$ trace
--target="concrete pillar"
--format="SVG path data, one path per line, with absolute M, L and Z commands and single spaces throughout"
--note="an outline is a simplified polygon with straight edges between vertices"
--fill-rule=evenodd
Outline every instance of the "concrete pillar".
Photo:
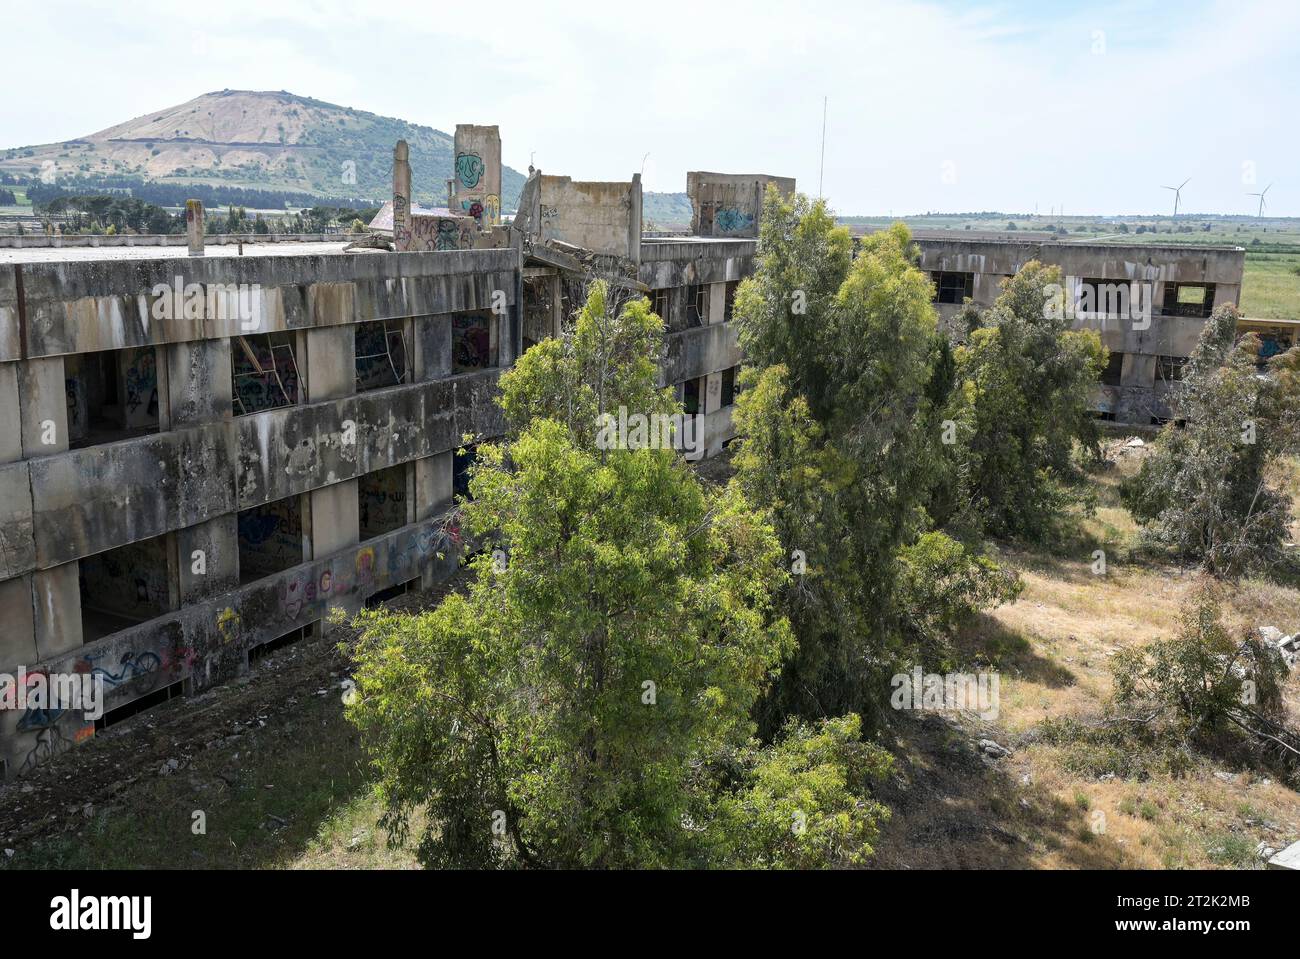
M 186 220 L 188 247 L 188 256 L 204 256 L 204 212 L 202 202 L 196 199 L 186 200 Z
M 224 338 L 171 344 L 161 348 L 159 368 L 166 371 L 166 394 L 162 393 L 164 384 L 160 375 L 160 394 L 167 397 L 165 406 L 169 428 L 174 429 L 232 419 L 232 353 L 230 340 Z
M 410 238 L 410 221 L 411 171 L 409 160 L 409 147 L 405 140 L 398 140 L 394 149 L 393 172 L 393 218 L 395 249 L 400 252 L 409 248 Z
M 708 307 L 706 321 L 709 325 L 722 322 L 725 314 L 726 292 L 726 282 L 716 282 L 709 285 Z
M 0 582 L 0 621 L 6 625 L 0 632 L 0 672 L 13 674 L 17 666 L 35 663 L 38 657 L 34 633 L 32 577 L 27 575 Z
M 0 465 L 17 461 L 23 459 L 22 426 L 21 416 L 0 416 Z M 20 363 L 14 362 L 0 363 L 0 409 L 14 411 L 20 410 L 18 376 Z
M 303 520 L 304 558 L 321 559 L 360 542 L 358 484 L 354 479 L 311 491 L 304 496 Z M 305 363 L 300 358 L 299 369 L 303 376 L 303 386 L 310 403 L 354 394 L 356 381 L 355 350 L 355 328 L 351 325 L 337 327 L 309 329 L 305 338 Z
M 425 520 L 441 513 L 452 505 L 453 491 L 453 463 L 454 451 L 447 451 L 415 461 L 415 494 L 414 498 L 415 514 L 412 521 Z
M 451 376 L 452 371 L 452 356 L 451 351 L 452 337 L 451 314 L 416 317 L 414 321 L 413 382 L 426 382 Z
M 69 448 L 66 389 L 64 379 L 64 362 L 62 356 L 22 360 L 18 365 L 18 382 L 23 458 L 29 459 L 65 451 Z
M 309 524 L 310 528 L 311 559 L 320 559 L 359 543 L 359 500 L 356 480 L 349 480 L 311 491 Z
M 453 465 L 454 451 L 447 451 L 415 461 L 414 472 L 413 521 L 427 520 L 440 514 L 452 506 L 453 498 Z M 442 561 L 431 555 L 421 574 L 421 589 L 430 589 L 451 570 L 455 568 L 456 558 L 449 555 Z
M 563 314 L 562 291 L 562 279 L 558 272 L 550 278 L 551 286 L 551 301 L 553 305 L 553 335 L 558 338 L 562 335 L 564 318 Z
M 160 368 L 166 371 L 166 411 L 171 430 L 232 420 L 232 353 L 230 340 L 224 338 L 172 344 L 163 347 Z M 229 514 L 176 531 L 175 536 L 178 598 L 181 606 L 194 605 L 237 588 L 239 583 L 237 515 Z
M 299 356 L 299 368 L 308 402 L 316 402 L 351 395 L 356 391 L 355 328 L 351 325 L 333 327 L 313 328 L 306 331 L 305 342 L 306 362 Z
M 34 613 L 34 629 L 37 654 L 41 660 L 64 653 L 81 645 L 83 641 L 78 573 L 79 569 L 78 560 L 34 573 L 32 577 L 32 598 Z

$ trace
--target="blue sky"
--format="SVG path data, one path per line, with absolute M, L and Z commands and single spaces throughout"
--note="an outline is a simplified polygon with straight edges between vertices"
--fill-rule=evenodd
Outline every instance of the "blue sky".
M 587 179 L 622 179 L 643 168 L 648 190 L 681 191 L 689 168 L 794 175 L 805 192 L 818 192 L 823 96 L 829 97 L 823 191 L 840 213 L 875 214 L 984 210 L 1096 213 L 1169 212 L 1172 195 L 1159 186 L 1186 180 L 1184 211 L 1248 214 L 1256 202 L 1245 194 L 1270 184 L 1269 213 L 1300 217 L 1300 5 L 1291 0 L 1174 0 L 1117 3 L 1053 2 L 750 2 L 556 3 L 503 0 L 479 4 L 313 0 L 224 0 L 209 4 L 179 4 L 166 0 L 90 3 L 43 0 L 14 22 L 21 35 L 6 48 L 10 86 L 0 113 L 0 147 L 68 139 L 222 88 L 284 90 L 449 130 L 458 122 L 498 123 L 507 163 Z

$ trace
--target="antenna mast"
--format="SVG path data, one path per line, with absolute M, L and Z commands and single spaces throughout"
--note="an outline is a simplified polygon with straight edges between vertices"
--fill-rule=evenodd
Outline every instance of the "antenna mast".
M 819 199 L 824 197 L 823 189 L 826 123 L 828 96 L 824 96 L 823 123 L 821 150 L 821 162 L 819 170 Z

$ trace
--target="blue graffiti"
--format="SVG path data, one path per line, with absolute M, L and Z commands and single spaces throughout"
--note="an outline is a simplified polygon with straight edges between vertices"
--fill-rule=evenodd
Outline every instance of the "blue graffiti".
M 477 186 L 485 170 L 485 166 L 479 155 L 471 153 L 463 153 L 456 156 L 456 171 L 457 177 L 466 188 L 472 189 Z
M 720 208 L 716 215 L 716 223 L 723 232 L 736 232 L 749 229 L 754 224 L 754 217 L 735 208 Z

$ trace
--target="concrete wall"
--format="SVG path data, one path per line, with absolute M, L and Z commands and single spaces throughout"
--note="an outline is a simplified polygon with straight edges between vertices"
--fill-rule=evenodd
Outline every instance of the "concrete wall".
M 597 253 L 620 257 L 639 262 L 641 239 L 642 195 L 640 177 L 639 173 L 629 182 L 577 182 L 566 176 L 540 175 L 538 196 L 541 240 L 556 240 Z
M 470 314 L 488 317 L 489 344 L 503 367 L 519 354 L 525 250 L 517 243 L 508 248 L 394 254 L 41 262 L 0 267 L 0 402 L 16 414 L 0 421 L 0 668 L 24 665 L 57 672 L 106 667 L 137 677 L 109 688 L 110 709 L 177 681 L 198 690 L 246 670 L 249 649 L 319 620 L 331 606 L 355 609 L 377 591 L 418 578 L 427 587 L 454 568 L 455 552 L 442 527 L 452 497 L 453 455 L 464 435 L 497 436 L 502 424 L 493 400 L 499 368 L 456 374 L 455 331 Z M 70 450 L 67 370 L 102 350 L 127 350 L 153 357 L 159 432 Z M 740 362 L 733 328 L 712 309 L 709 324 L 666 337 L 663 382 L 701 378 L 705 445 L 714 453 L 731 434 L 729 408 L 720 406 L 721 372 Z M 754 241 L 648 243 L 638 278 L 682 297 L 689 286 L 704 285 L 713 297 L 753 269 Z M 291 405 L 237 416 L 231 380 L 239 334 L 285 336 L 301 379 Z M 640 254 L 638 180 L 613 190 L 614 214 L 583 207 L 584 185 L 565 181 L 560 200 L 579 239 L 594 239 L 614 255 Z M 138 573 L 147 567 L 145 597 L 160 615 L 98 639 L 82 636 L 79 573 L 84 560 L 98 595 L 123 581 L 123 602 L 136 599 Z M 72 714 L 43 727 L 0 713 L 0 755 L 11 773 L 31 768 L 92 731 Z M 356 324 L 389 320 L 404 333 L 408 370 L 401 385 L 355 392 Z M 250 292 L 248 316 L 201 313 L 158 319 L 156 286 L 199 289 L 233 283 Z M 244 541 L 246 566 L 241 571 L 239 513 L 272 503 L 296 511 L 297 533 Z M 546 267 L 542 326 L 558 330 L 563 275 Z M 363 495 L 368 516 L 377 511 L 394 530 L 362 541 L 360 518 Z M 259 566 L 259 550 L 270 542 L 285 547 Z M 141 616 L 138 602 L 118 611 Z M 374 474 L 392 469 L 377 486 Z
M 1204 325 L 1204 319 L 1163 314 L 1165 290 L 1173 284 L 1214 284 L 1213 306 L 1239 302 L 1244 266 L 1244 249 L 1231 247 L 1088 244 L 1047 240 L 967 239 L 956 236 L 929 235 L 922 231 L 915 234 L 921 269 L 931 272 L 973 273 L 972 299 L 978 306 L 991 306 L 1001 291 L 1002 282 L 1033 260 L 1061 269 L 1067 297 L 1072 298 L 1086 278 L 1140 285 L 1142 297 L 1150 297 L 1152 309 L 1149 319 L 1099 310 L 1073 320 L 1074 329 L 1097 329 L 1108 352 L 1124 354 L 1120 384 L 1100 388 L 1094 397 L 1094 409 L 1119 421 L 1143 425 L 1172 416 L 1169 399 L 1177 387 L 1158 381 L 1158 357 L 1189 357 Z M 935 304 L 942 320 L 949 321 L 961 310 L 960 304 Z
M 692 205 L 692 235 L 708 237 L 757 237 L 761 217 L 763 198 L 768 184 L 775 184 L 780 193 L 787 196 L 796 190 L 795 179 L 761 174 L 726 174 L 696 171 L 687 173 L 687 193 Z
M 480 227 L 489 228 L 500 223 L 501 197 L 501 140 L 498 127 L 457 124 L 454 136 L 454 179 L 449 182 L 448 208 L 454 215 L 474 219 Z

